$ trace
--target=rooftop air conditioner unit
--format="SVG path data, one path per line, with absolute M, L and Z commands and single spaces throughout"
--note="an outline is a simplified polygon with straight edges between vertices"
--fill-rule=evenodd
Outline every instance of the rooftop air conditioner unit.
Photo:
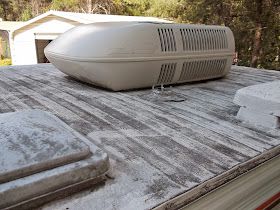
M 78 26 L 68 31 L 49 44 L 45 49 L 46 58 L 59 69 L 66 74 L 83 81 L 117 91 L 120 90 L 149 87 L 156 85 L 162 85 L 182 83 L 192 81 L 196 81 L 221 77 L 227 74 L 231 66 L 235 47 L 233 33 L 229 28 L 220 26 L 193 25 L 166 23 L 143 22 L 117 22 L 113 23 L 97 23 Z

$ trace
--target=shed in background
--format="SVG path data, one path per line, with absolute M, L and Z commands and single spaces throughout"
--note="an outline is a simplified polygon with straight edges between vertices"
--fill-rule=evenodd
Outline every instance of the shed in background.
M 48 62 L 48 61 L 44 54 L 44 48 L 53 40 L 59 35 L 76 26 L 82 24 L 88 24 L 98 22 L 108 22 L 131 21 L 139 21 L 166 22 L 170 21 L 152 17 L 130 16 L 111 15 L 99 14 L 73 13 L 71 12 L 49 11 L 22 24 L 14 29 L 11 34 L 11 45 L 10 43 L 12 61 L 13 65 L 27 65 L 31 64 L 44 63 Z

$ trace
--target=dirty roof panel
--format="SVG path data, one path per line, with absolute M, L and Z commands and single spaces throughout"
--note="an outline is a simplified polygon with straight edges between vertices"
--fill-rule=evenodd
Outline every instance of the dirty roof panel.
M 74 80 L 57 70 L 50 64 L 27 66 L 13 66 L 0 69 L 0 112 L 8 112 L 26 109 L 42 109 L 53 113 L 73 128 L 84 135 L 109 154 L 111 165 L 111 170 L 105 185 L 95 190 L 82 192 L 72 197 L 46 205 L 44 209 L 93 209 L 145 209 L 155 207 L 163 203 L 165 207 L 177 207 L 193 200 L 270 158 L 280 154 L 280 133 L 279 129 L 268 130 L 261 127 L 257 128 L 240 122 L 235 117 L 239 107 L 232 102 L 236 90 L 251 85 L 280 79 L 280 73 L 275 71 L 266 71 L 234 66 L 230 74 L 222 79 L 176 86 L 167 92 L 168 97 L 160 95 L 153 95 L 150 89 L 125 92 L 112 92 L 84 84 Z
M 56 119 L 44 112 L 40 112 L 39 110 L 31 110 L 33 111 L 28 111 L 8 113 L 0 115 L 0 155 L 0 184 L 6 182 L 33 174 L 42 171 L 62 165 L 77 161 L 83 159 L 90 154 L 89 147 L 76 136 Z

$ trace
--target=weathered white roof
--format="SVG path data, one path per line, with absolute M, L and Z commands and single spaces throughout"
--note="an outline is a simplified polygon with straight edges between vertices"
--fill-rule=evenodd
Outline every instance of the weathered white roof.
M 4 113 L 26 109 L 40 109 L 53 113 L 73 129 L 84 135 L 90 141 L 107 153 L 110 159 L 110 171 L 105 183 L 96 189 L 91 189 L 67 198 L 47 204 L 41 209 L 134 209 L 151 209 L 156 206 L 160 209 L 177 209 L 230 181 L 240 176 L 244 173 L 259 166 L 264 162 L 280 154 L 280 130 L 261 127 L 254 127 L 235 118 L 239 107 L 233 103 L 233 98 L 237 90 L 243 87 L 276 80 L 280 80 L 280 72 L 263 70 L 234 66 L 227 76 L 221 79 L 175 86 L 162 94 L 155 94 L 149 89 L 120 92 L 112 92 L 82 83 L 68 77 L 49 64 L 25 66 L 12 66 L 0 68 L 0 113 Z M 280 169 L 276 176 L 280 177 Z
M 24 22 L 14 21 L 0 21 L 0 30 L 11 31 L 16 28 L 21 26 L 23 23 Z
M 15 28 L 14 28 L 13 32 L 19 29 L 35 22 L 48 16 L 52 15 L 60 17 L 74 21 L 84 24 L 86 24 L 98 22 L 109 22 L 130 21 L 146 21 L 151 22 L 149 21 L 156 22 L 170 22 L 170 21 L 153 17 L 133 16 L 112 15 L 100 14 L 95 14 L 79 13 L 69 12 L 55 11 L 51 10 L 47 12 L 34 18 Z

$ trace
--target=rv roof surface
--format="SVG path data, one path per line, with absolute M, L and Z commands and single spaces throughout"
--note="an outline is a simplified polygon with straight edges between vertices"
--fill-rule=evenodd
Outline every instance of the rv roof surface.
M 158 206 L 176 208 L 195 199 L 226 182 L 257 166 L 270 158 L 280 154 L 280 130 L 255 127 L 239 122 L 235 116 L 240 106 L 233 104 L 233 97 L 239 88 L 280 79 L 280 73 L 275 71 L 266 71 L 234 66 L 229 74 L 224 79 L 182 85 L 173 87 L 168 97 L 153 94 L 150 89 L 125 92 L 111 92 L 81 83 L 68 77 L 49 64 L 42 65 L 5 67 L 0 69 L 0 112 L 4 113 L 18 110 L 31 109 L 42 109 L 53 113 L 71 127 L 86 136 L 93 142 L 109 154 L 111 165 L 111 171 L 105 185 L 101 186 L 94 190 L 88 190 L 62 200 L 52 202 L 43 207 L 47 209 L 146 209 Z

